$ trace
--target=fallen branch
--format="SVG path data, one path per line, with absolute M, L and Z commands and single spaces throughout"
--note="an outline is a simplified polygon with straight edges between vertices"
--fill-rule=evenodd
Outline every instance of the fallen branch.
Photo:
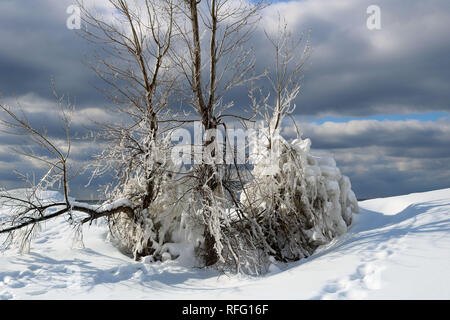
M 55 212 L 51 214 L 41 216 L 36 218 L 28 216 L 21 217 L 21 219 L 30 219 L 27 221 L 11 227 L 0 230 L 0 234 L 13 232 L 13 231 L 21 229 L 27 226 L 55 218 L 69 212 L 74 211 L 85 213 L 90 215 L 82 220 L 81 219 L 81 224 L 94 221 L 99 218 L 120 213 L 126 213 L 132 217 L 135 209 L 128 205 L 122 205 L 116 206 L 110 205 L 102 210 L 94 209 L 89 207 L 82 204 L 76 204 L 68 207 L 66 203 L 55 203 L 42 208 L 47 208 L 47 209 L 51 207 L 64 206 L 64 208 Z

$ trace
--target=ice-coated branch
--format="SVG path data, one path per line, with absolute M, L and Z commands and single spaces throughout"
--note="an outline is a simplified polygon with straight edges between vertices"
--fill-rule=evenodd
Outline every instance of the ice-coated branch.
M 22 213 L 17 214 L 14 218 L 12 222 L 6 222 L 2 223 L 3 229 L 0 229 L 0 234 L 9 233 L 26 227 L 30 225 L 35 224 L 55 218 L 73 211 L 85 213 L 89 216 L 83 219 L 79 222 L 82 224 L 93 221 L 100 218 L 120 213 L 125 213 L 132 216 L 134 212 L 134 209 L 128 201 L 121 200 L 106 206 L 98 208 L 80 203 L 72 203 L 68 206 L 65 202 L 55 203 L 40 206 L 36 205 L 31 202 L 26 202 L 29 207 Z M 46 210 L 57 207 L 63 207 L 54 212 L 49 214 L 45 214 Z M 23 199 L 8 196 L 7 199 L 20 202 L 24 202 Z M 32 212 L 37 210 L 40 214 L 36 218 L 32 215 L 26 215 L 26 213 Z M 15 223 L 15 220 L 27 220 L 24 222 Z M 9 224 L 13 225 L 9 227 L 4 227 Z M 0 195 L 0 199 L 5 197 Z

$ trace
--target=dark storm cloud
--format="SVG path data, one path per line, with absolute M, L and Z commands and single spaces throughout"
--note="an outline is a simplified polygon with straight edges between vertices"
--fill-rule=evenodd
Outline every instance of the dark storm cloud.
M 67 7 L 74 2 L 69 0 L 23 0 L 19 1 L 11 0 L 1 0 L 0 5 L 0 38 L 2 45 L 0 49 L 0 92 L 2 96 L 21 96 L 29 93 L 33 93 L 44 98 L 52 98 L 51 79 L 54 78 L 57 90 L 78 98 L 79 107 L 101 101 L 101 95 L 88 83 L 96 83 L 96 78 L 83 63 L 84 57 L 91 50 L 86 42 L 66 27 L 66 20 L 69 16 L 66 12 Z
M 432 0 L 425 3 L 419 0 L 403 1 L 380 0 L 375 3 L 381 7 L 382 30 L 371 31 L 366 28 L 367 8 L 374 1 L 324 0 L 275 3 L 265 10 L 261 26 L 270 31 L 277 25 L 278 13 L 285 17 L 294 34 L 311 30 L 310 38 L 313 50 L 305 75 L 304 87 L 296 102 L 298 106 L 297 113 L 312 115 L 327 113 L 346 115 L 366 115 L 380 113 L 399 113 L 433 111 L 450 111 L 450 89 L 450 41 L 446 41 L 450 27 L 450 2 L 443 0 Z M 32 92 L 46 98 L 51 98 L 50 78 L 54 77 L 59 91 L 76 96 L 82 109 L 85 105 L 101 104 L 103 100 L 101 94 L 89 84 L 102 85 L 82 62 L 92 53 L 92 48 L 72 30 L 66 28 L 67 8 L 74 0 L 20 0 L 5 0 L 0 3 L 0 38 L 4 44 L 0 50 L 0 91 L 4 96 L 21 95 Z M 258 30 L 253 39 L 259 70 L 273 65 L 272 53 L 262 30 Z M 235 90 L 232 95 L 238 109 L 249 103 L 245 91 Z
M 342 170 L 351 180 L 353 190 L 356 192 L 358 199 L 363 199 L 379 197 L 384 197 L 419 192 L 448 188 L 448 184 L 449 174 L 442 178 L 442 170 L 450 170 L 449 166 L 447 165 L 438 169 L 434 168 L 430 170 L 424 170 L 402 171 L 395 167 L 383 167 L 381 168 L 375 167 L 371 170 L 356 173 L 350 170 L 346 172 Z
M 400 152 L 404 154 L 404 149 L 426 148 L 428 151 L 419 156 L 426 157 L 433 156 L 434 153 L 450 156 L 450 120 L 446 120 L 422 122 L 417 120 L 394 121 L 388 120 L 383 121 L 373 120 L 354 120 L 345 123 L 327 122 L 322 124 L 312 123 L 302 123 L 300 126 L 306 136 L 311 138 L 314 147 L 320 149 L 340 149 L 356 147 L 367 147 L 374 146 L 390 148 L 391 153 Z M 285 132 L 289 135 L 295 134 L 295 130 L 291 127 L 286 127 Z
M 445 0 L 417 1 L 395 1 L 381 0 L 375 1 L 319 0 L 278 3 L 268 9 L 268 16 L 272 15 L 272 21 L 276 20 L 277 12 L 285 16 L 294 34 L 311 29 L 311 41 L 313 50 L 305 76 L 304 87 L 296 102 L 298 106 L 297 113 L 313 115 L 321 113 L 329 113 L 341 115 L 359 115 L 436 111 L 450 111 L 450 44 L 447 39 L 450 28 L 450 2 Z M 381 7 L 381 30 L 368 30 L 366 26 L 366 8 L 373 3 Z M 271 61 L 267 59 L 262 64 L 270 65 Z M 262 46 L 258 52 L 264 51 Z
M 414 120 L 398 121 L 356 120 L 344 123 L 325 122 L 321 124 L 313 123 L 298 123 L 298 127 L 302 130 L 304 138 L 309 138 L 312 142 L 312 150 L 319 155 L 332 155 L 336 160 L 342 172 L 350 177 L 354 190 L 359 198 L 395 195 L 449 187 L 450 177 L 450 119 L 441 119 L 437 121 L 422 122 Z M 292 125 L 287 124 L 283 133 L 288 137 L 294 137 L 296 131 Z
M 354 149 L 346 150 L 337 150 L 333 152 L 339 166 L 346 161 L 344 166 L 341 166 L 341 171 L 350 177 L 353 188 L 359 199 L 378 197 L 382 197 L 447 188 L 449 187 L 450 175 L 450 157 L 435 159 L 424 159 L 417 161 L 406 157 L 391 157 L 383 153 L 383 151 L 375 152 L 376 156 L 373 160 L 369 161 L 363 156 L 355 156 L 351 162 L 346 156 L 346 152 L 359 153 L 363 153 L 374 152 L 369 148 L 362 148 L 359 150 Z M 365 160 L 363 168 L 361 165 L 361 160 Z
M 450 42 L 447 37 L 450 26 L 450 4 L 449 0 L 408 1 L 376 0 L 305 0 L 275 3 L 265 11 L 260 25 L 269 31 L 277 27 L 278 13 L 285 18 L 295 35 L 311 30 L 310 38 L 313 50 L 306 69 L 302 90 L 296 101 L 296 115 L 316 116 L 325 114 L 353 116 L 439 111 L 450 112 Z M 77 108 L 72 129 L 80 135 L 85 134 L 86 119 L 105 120 L 109 115 L 102 110 L 105 100 L 92 85 L 103 86 L 83 63 L 92 53 L 92 48 L 73 31 L 66 28 L 67 8 L 73 0 L 0 0 L 0 101 L 15 107 L 15 98 L 22 102 L 32 121 L 39 126 L 45 126 L 52 138 L 63 138 L 64 134 L 56 113 L 50 82 L 53 76 L 59 93 L 67 94 L 77 99 Z M 333 154 L 343 172 L 349 175 L 358 197 L 383 196 L 448 187 L 450 179 L 450 126 L 448 120 L 427 123 L 415 121 L 358 121 L 334 124 L 303 123 L 301 128 L 312 141 L 314 150 Z M 0 186 L 19 187 L 14 170 L 42 172 L 35 164 L 12 154 L 8 146 L 28 146 L 30 141 L 26 138 L 0 134 Z M 257 57 L 257 66 L 260 71 L 273 65 L 273 55 L 260 27 L 252 41 Z M 370 31 L 366 28 L 366 8 L 374 3 L 381 7 L 382 30 Z M 77 140 L 73 159 L 80 166 L 99 148 L 87 142 Z M 86 188 L 86 174 L 74 180 L 72 191 L 76 196 L 87 197 L 96 190 L 96 185 Z M 247 91 L 234 89 L 230 98 L 235 102 L 235 109 L 243 110 L 248 103 Z

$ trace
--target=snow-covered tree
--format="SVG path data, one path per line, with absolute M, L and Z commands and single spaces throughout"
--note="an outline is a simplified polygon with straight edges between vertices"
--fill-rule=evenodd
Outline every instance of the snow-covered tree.
M 273 34 L 265 32 L 274 49 L 274 68 L 260 74 L 255 74 L 255 57 L 246 44 L 256 26 L 263 3 L 231 0 L 144 0 L 140 1 L 108 0 L 114 19 L 100 14 L 80 0 L 85 27 L 80 33 L 102 50 L 90 66 L 107 85 L 106 92 L 120 121 L 109 123 L 97 122 L 96 138 L 101 139 L 103 148 L 92 162 L 92 179 L 107 173 L 113 173 L 113 180 L 104 188 L 108 199 L 103 205 L 97 207 L 75 202 L 69 197 L 70 153 L 70 116 L 63 112 L 66 126 L 67 144 L 61 147 L 9 107 L 0 107 L 10 119 L 3 122 L 10 128 L 33 137 L 39 148 L 50 151 L 45 157 L 27 153 L 50 166 L 48 173 L 33 189 L 32 195 L 25 200 L 0 192 L 0 198 L 11 204 L 21 203 L 13 218 L 2 223 L 0 233 L 8 233 L 13 241 L 17 231 L 25 230 L 25 243 L 41 222 L 66 214 L 80 231 L 82 224 L 102 218 L 108 221 L 111 240 L 136 259 L 144 258 L 149 261 L 174 259 L 186 252 L 193 252 L 201 264 L 238 272 L 263 273 L 274 260 L 286 262 L 310 256 L 317 247 L 344 233 L 358 207 L 349 179 L 341 174 L 333 159 L 314 157 L 310 150 L 310 140 L 302 138 L 299 131 L 296 140 L 288 141 L 282 135 L 282 123 L 296 110 L 293 102 L 299 93 L 304 64 L 309 53 L 309 44 L 301 38 L 294 41 L 284 24 Z M 173 130 L 199 120 L 205 132 L 201 145 L 191 147 L 200 153 L 201 162 L 184 169 L 171 157 L 174 146 L 170 139 Z M 234 150 L 227 136 L 222 146 L 218 132 L 226 132 L 229 121 L 238 120 L 246 126 L 254 125 L 257 118 L 263 122 L 249 137 L 249 158 L 243 162 L 232 152 L 232 163 L 206 162 L 222 157 L 220 149 Z M 251 103 L 247 115 L 230 112 L 233 102 L 227 95 L 233 88 L 248 86 Z M 64 194 L 64 200 L 48 204 L 34 196 L 59 181 Z M 264 78 L 270 85 L 268 93 L 258 88 L 258 81 Z M 190 106 L 191 113 L 180 111 L 179 105 Z

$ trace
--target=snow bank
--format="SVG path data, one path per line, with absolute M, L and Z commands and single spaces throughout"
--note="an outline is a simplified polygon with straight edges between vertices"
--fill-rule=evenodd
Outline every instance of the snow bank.
M 255 278 L 241 275 L 220 276 L 218 271 L 188 267 L 176 260 L 152 263 L 136 262 L 131 258 L 122 254 L 110 243 L 105 240 L 108 226 L 85 226 L 84 234 L 85 250 L 75 250 L 70 247 L 71 228 L 62 218 L 48 223 L 35 240 L 31 255 L 19 255 L 15 250 L 6 250 L 0 256 L 0 299 L 59 299 L 63 297 L 70 299 L 212 299 L 323 299 L 450 299 L 450 189 L 440 190 L 397 197 L 377 199 L 360 202 L 361 214 L 355 216 L 351 227 L 348 232 L 319 249 L 310 257 L 297 262 L 286 264 L 274 261 L 269 274 Z M 177 250 L 186 250 L 168 245 L 166 250 L 175 258 Z M 400 202 L 405 208 L 397 213 Z
M 419 193 L 414 193 L 395 197 L 383 198 L 368 200 L 360 202 L 360 205 L 364 207 L 364 209 L 369 210 L 376 211 L 382 213 L 386 215 L 394 215 L 402 211 L 409 206 L 420 201 L 435 201 L 439 200 L 444 199 L 450 194 L 450 188 L 445 189 Z M 384 199 L 387 201 L 382 201 Z

